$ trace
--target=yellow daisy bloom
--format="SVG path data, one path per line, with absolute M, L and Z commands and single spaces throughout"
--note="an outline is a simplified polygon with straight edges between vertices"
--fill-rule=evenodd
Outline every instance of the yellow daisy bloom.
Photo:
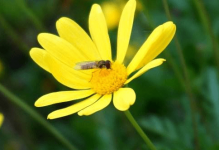
M 59 82 L 68 87 L 77 90 L 67 91 L 62 91 L 48 94 L 41 97 L 35 102 L 35 107 L 40 107 L 74 100 L 85 99 L 66 108 L 60 109 L 53 112 L 48 115 L 48 119 L 53 119 L 77 113 L 81 116 L 86 115 L 90 115 L 108 106 L 112 100 L 114 105 L 118 110 L 123 111 L 128 110 L 130 106 L 134 104 L 136 97 L 134 90 L 124 86 L 147 71 L 162 64 L 166 60 L 161 58 L 157 59 L 153 59 L 165 49 L 172 39 L 176 30 L 176 26 L 171 22 L 167 22 L 157 27 L 151 34 L 141 47 L 127 67 L 123 64 L 128 47 L 133 23 L 135 8 L 136 10 L 136 0 L 129 0 L 125 6 L 121 15 L 118 29 L 117 46 L 117 57 L 113 62 L 112 57 L 110 39 L 108 33 L 106 21 L 102 12 L 101 7 L 97 4 L 93 4 L 89 17 L 89 29 L 91 37 L 76 23 L 71 19 L 64 17 L 59 19 L 56 24 L 59 36 L 46 33 L 42 33 L 38 35 L 38 40 L 44 49 L 36 48 L 31 48 L 30 55 L 35 62 L 41 67 L 53 75 Z M 108 60 L 112 63 L 109 69 L 105 68 L 101 68 L 86 70 L 79 70 L 73 69 L 78 62 L 91 61 L 99 61 L 101 60 Z M 138 72 L 131 76 L 131 74 L 136 71 Z
M 4 117 L 2 113 L 0 113 L 0 128 L 2 124 L 3 123 Z

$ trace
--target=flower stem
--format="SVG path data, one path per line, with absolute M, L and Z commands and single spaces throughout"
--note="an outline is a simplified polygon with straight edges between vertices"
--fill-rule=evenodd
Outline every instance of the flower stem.
M 210 20 L 209 18 L 206 10 L 202 0 L 193 0 L 194 3 L 200 17 L 203 25 L 211 41 L 212 45 L 212 47 L 214 55 L 215 62 L 217 66 L 217 67 L 219 71 L 219 49 L 217 39 L 214 34 L 211 26 Z
M 26 55 L 27 55 L 27 50 L 29 50 L 29 46 L 20 39 L 22 39 L 16 32 L 12 27 L 6 20 L 2 14 L 1 13 L 0 11 L 0 25 L 5 33 L 7 34 L 5 35 L 8 35 L 10 39 L 13 39 L 11 40 L 15 43 L 19 50 L 21 50 L 22 53 Z
M 152 142 L 151 141 L 144 132 L 138 124 L 132 115 L 129 110 L 128 110 L 124 112 L 126 116 L 136 130 L 148 146 L 151 150 L 156 150 L 156 149 Z
M 174 61 L 175 61 L 173 56 L 171 55 L 169 51 L 165 50 L 164 52 L 163 50 L 163 53 L 165 57 L 168 61 L 167 62 L 173 70 L 174 74 L 178 80 L 182 87 L 183 88 L 187 87 L 185 85 L 183 76 L 180 70 L 179 69 L 179 68 Z M 146 17 L 148 21 L 148 23 L 151 29 L 154 29 L 155 28 L 155 24 L 151 18 L 151 17 L 148 10 L 149 10 L 148 5 L 147 6 L 145 3 L 144 8 L 143 10 Z M 140 1 L 143 3 L 146 1 L 142 0 Z
M 23 0 L 16 0 L 17 6 L 23 11 L 30 21 L 32 21 L 32 22 L 39 31 L 46 31 L 46 30 L 41 22 L 31 10 L 27 5 L 25 1 Z
M 66 138 L 62 136 L 60 132 L 59 132 L 50 124 L 39 114 L 32 108 L 25 103 L 19 98 L 17 97 L 7 89 L 1 84 L 0 85 L 0 92 L 12 102 L 18 106 L 32 117 L 48 130 L 52 135 L 70 150 L 76 150 L 76 149 Z
M 198 126 L 195 115 L 196 111 L 196 105 L 195 98 L 193 94 L 192 88 L 189 76 L 187 67 L 182 50 L 181 44 L 180 43 L 177 37 L 177 35 L 175 35 L 174 40 L 178 54 L 179 54 L 179 56 L 183 71 L 185 80 L 185 89 L 188 95 L 189 99 L 190 106 L 191 110 L 192 122 L 194 135 L 195 145 L 195 150 L 199 150 L 200 149 L 200 145 L 198 135 Z M 167 0 L 163 0 L 163 4 L 167 18 L 169 19 L 167 20 L 172 20 L 171 14 L 170 13 L 169 6 Z

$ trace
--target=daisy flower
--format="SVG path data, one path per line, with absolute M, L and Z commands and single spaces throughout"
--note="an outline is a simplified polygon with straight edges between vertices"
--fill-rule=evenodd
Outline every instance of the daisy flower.
M 2 124 L 3 123 L 4 117 L 2 113 L 0 113 L 0 128 Z
M 118 28 L 117 43 L 117 50 L 116 59 L 112 60 L 111 46 L 105 18 L 102 12 L 101 8 L 98 4 L 94 4 L 91 9 L 89 17 L 89 26 L 90 36 L 74 21 L 65 17 L 59 19 L 56 23 L 59 36 L 47 33 L 42 33 L 38 35 L 38 40 L 43 48 L 32 48 L 30 52 L 31 58 L 41 67 L 53 75 L 59 82 L 68 87 L 74 89 L 69 91 L 61 91 L 47 94 L 39 98 L 35 103 L 36 108 L 69 101 L 79 101 L 68 107 L 54 111 L 48 115 L 48 119 L 53 119 L 62 117 L 76 113 L 81 116 L 86 115 L 90 115 L 106 107 L 113 101 L 115 108 L 121 111 L 125 111 L 129 109 L 130 106 L 134 104 L 136 97 L 134 90 L 131 88 L 124 86 L 147 71 L 162 64 L 166 60 L 161 58 L 153 59 L 165 49 L 172 39 L 176 30 L 176 26 L 171 22 L 167 22 L 157 27 L 143 44 L 127 67 L 123 65 L 128 47 L 133 23 L 136 6 L 136 0 L 129 0 L 122 11 Z M 102 60 L 110 60 L 110 68 L 99 68 L 87 70 L 78 70 L 74 69 L 75 65 L 80 62 L 89 61 L 99 61 Z

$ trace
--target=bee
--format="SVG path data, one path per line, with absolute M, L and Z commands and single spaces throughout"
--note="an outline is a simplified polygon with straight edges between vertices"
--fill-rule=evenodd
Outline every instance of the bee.
M 100 69 L 102 68 L 111 69 L 111 62 L 108 60 L 101 60 L 99 61 L 85 61 L 76 63 L 74 69 L 78 70 L 82 70 L 95 69 L 100 68 Z

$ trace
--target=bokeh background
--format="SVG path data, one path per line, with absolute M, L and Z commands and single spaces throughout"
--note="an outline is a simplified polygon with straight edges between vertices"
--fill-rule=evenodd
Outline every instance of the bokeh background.
M 88 18 L 90 9 L 93 3 L 101 4 L 107 19 L 113 52 L 115 54 L 117 29 L 120 13 L 127 0 L 0 0 L 0 81 L 1 85 L 0 96 L 0 111 L 5 117 L 4 122 L 0 130 L 0 150 L 65 150 L 70 149 L 53 134 L 27 110 L 26 106 L 37 113 L 78 149 L 83 150 L 148 150 L 147 146 L 132 126 L 124 114 L 114 108 L 113 104 L 101 111 L 87 117 L 80 117 L 76 114 L 55 120 L 46 120 L 47 115 L 54 110 L 67 106 L 72 102 L 39 108 L 34 107 L 35 100 L 41 96 L 48 93 L 68 89 L 59 83 L 48 73 L 35 64 L 29 56 L 29 50 L 33 47 L 40 47 L 37 41 L 37 34 L 44 32 L 57 34 L 55 23 L 62 16 L 72 18 L 88 32 Z M 136 0 L 138 2 L 127 59 L 127 64 L 145 40 L 155 27 L 169 20 L 173 21 L 177 27 L 177 34 L 175 38 L 162 54 L 157 56 L 168 60 L 161 66 L 151 70 L 129 84 L 136 92 L 137 100 L 130 110 L 137 121 L 155 145 L 158 150 L 219 150 L 219 82 L 218 78 L 219 56 L 218 38 L 219 34 L 219 0 L 213 0 Z M 19 98 L 22 103 L 11 100 L 15 97 L 7 97 L 2 90 L 2 85 Z

